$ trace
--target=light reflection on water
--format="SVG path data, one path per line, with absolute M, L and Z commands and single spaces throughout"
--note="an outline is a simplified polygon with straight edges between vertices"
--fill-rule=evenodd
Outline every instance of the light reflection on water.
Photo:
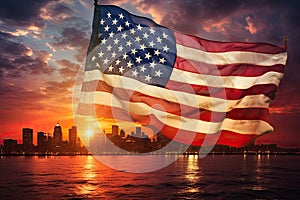
M 75 192 L 79 195 L 87 195 L 91 196 L 94 194 L 92 193 L 99 192 L 97 189 L 96 184 L 90 184 L 95 181 L 96 181 L 95 176 L 96 178 L 96 175 L 94 171 L 95 164 L 92 156 L 87 156 L 86 158 L 86 162 L 82 171 L 82 179 L 85 180 L 84 184 L 81 184 L 77 185 L 77 189 Z
M 188 182 L 189 182 L 191 186 L 187 188 L 188 189 L 182 192 L 193 193 L 197 193 L 201 191 L 201 190 L 200 186 L 195 183 L 199 182 L 202 177 L 201 176 L 200 166 L 199 168 L 198 163 L 199 165 L 198 159 L 198 155 L 188 155 L 187 158 L 187 166 L 186 173 L 185 177 Z
M 175 163 L 170 166 L 154 172 L 141 174 L 129 173 L 122 172 L 111 169 L 98 162 L 98 160 L 91 156 L 68 156 L 60 157 L 56 156 L 48 157 L 4 157 L 0 158 L 0 189 L 1 199 L 98 199 L 102 198 L 109 199 L 226 199 L 299 199 L 300 195 L 299 191 L 300 179 L 300 157 L 295 156 L 249 155 L 221 155 L 209 156 L 203 159 L 199 159 L 197 155 L 181 156 Z M 130 159 L 136 159 L 139 157 L 133 157 Z
M 196 155 L 189 155 L 187 159 L 187 166 L 185 178 L 190 182 L 197 182 L 199 178 L 202 178 L 198 176 L 197 170 L 199 169 L 198 164 L 198 156 Z

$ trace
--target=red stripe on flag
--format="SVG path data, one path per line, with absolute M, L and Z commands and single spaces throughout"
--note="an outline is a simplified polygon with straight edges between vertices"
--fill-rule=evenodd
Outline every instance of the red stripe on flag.
M 224 119 L 225 113 L 219 112 L 214 112 L 207 110 L 181 104 L 166 101 L 162 99 L 154 97 L 138 92 L 124 89 L 120 88 L 113 88 L 103 81 L 92 81 L 90 82 L 85 82 L 83 85 L 83 92 L 88 92 L 99 91 L 106 92 L 112 94 L 122 100 L 130 102 L 137 102 L 144 103 L 158 110 L 165 111 L 172 114 L 189 118 L 202 120 L 204 121 L 219 122 Z M 250 119 L 257 120 L 261 120 L 269 122 L 269 114 L 268 109 L 262 108 L 241 108 L 237 109 L 234 109 L 227 113 L 227 117 L 232 119 L 241 120 L 246 120 Z
M 254 95 L 263 94 L 268 97 L 274 100 L 277 89 L 277 86 L 270 84 L 255 85 L 247 89 L 222 88 L 210 87 L 198 85 L 194 85 L 186 83 L 178 82 L 170 80 L 169 80 L 165 87 L 168 89 L 172 90 L 185 92 L 199 95 L 204 96 L 208 96 L 212 97 L 225 99 L 230 100 L 237 100 L 249 95 Z
M 284 73 L 285 67 L 284 65 L 279 64 L 272 66 L 262 66 L 250 64 L 239 64 L 217 65 L 213 65 L 185 59 L 180 57 L 177 57 L 174 66 L 174 68 L 179 69 L 183 71 L 194 72 L 192 73 L 220 76 L 237 76 L 252 77 L 259 76 L 271 71 L 276 72 Z
M 193 36 L 174 32 L 175 37 L 176 39 L 176 43 L 184 46 L 193 48 L 198 49 L 209 52 L 219 52 L 240 51 L 254 52 L 263 53 L 274 54 L 286 52 L 286 48 L 280 47 L 274 45 L 263 43 L 257 43 L 235 42 L 223 42 L 207 40 Z
M 204 145 L 214 145 L 217 138 L 217 144 L 227 145 L 240 147 L 251 142 L 251 141 L 258 136 L 254 134 L 241 134 L 225 130 L 221 131 L 221 136 L 219 133 L 213 134 L 206 134 L 179 129 L 169 126 L 164 124 L 160 121 L 153 115 L 148 115 L 146 116 L 131 114 L 126 111 L 122 109 L 109 106 L 99 105 L 94 106 L 90 104 L 79 104 L 77 115 L 78 114 L 88 115 L 93 116 L 95 112 L 97 117 L 104 118 L 110 118 L 112 119 L 139 123 L 145 126 L 150 125 L 155 127 L 159 129 L 165 136 L 178 142 L 199 146 Z M 205 143 L 203 145 L 204 139 Z

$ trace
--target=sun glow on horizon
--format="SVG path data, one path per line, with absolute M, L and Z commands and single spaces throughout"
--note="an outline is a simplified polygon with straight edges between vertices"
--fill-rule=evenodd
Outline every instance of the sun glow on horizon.
M 93 135 L 93 131 L 91 130 L 87 130 L 86 133 L 87 136 L 90 137 Z

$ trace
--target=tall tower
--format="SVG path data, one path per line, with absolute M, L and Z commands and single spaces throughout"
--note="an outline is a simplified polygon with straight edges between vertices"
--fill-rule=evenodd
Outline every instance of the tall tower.
M 60 146 L 62 143 L 62 131 L 61 127 L 59 123 L 57 123 L 54 128 L 53 137 L 53 141 L 55 146 Z
M 77 128 L 76 126 L 72 126 L 70 130 L 69 128 L 69 142 L 70 146 L 75 147 L 77 146 Z
M 120 135 L 121 137 L 125 137 L 125 133 L 124 129 L 121 129 L 120 131 Z
M 117 136 L 118 135 L 118 131 L 119 127 L 116 125 L 112 125 L 112 134 L 113 136 Z
M 141 127 L 136 127 L 136 137 L 141 138 L 142 134 L 141 133 Z
M 33 147 L 33 129 L 27 128 L 23 128 L 22 131 L 22 143 L 24 147 L 25 148 L 29 148 Z
M 46 133 L 42 132 L 38 132 L 37 135 L 37 144 L 39 148 L 47 147 L 46 146 L 47 141 L 47 137 Z

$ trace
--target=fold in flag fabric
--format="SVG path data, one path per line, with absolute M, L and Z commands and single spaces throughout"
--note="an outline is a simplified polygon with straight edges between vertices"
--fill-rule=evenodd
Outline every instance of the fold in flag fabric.
M 227 42 L 210 41 L 197 37 L 176 32 L 160 25 L 147 18 L 134 15 L 116 6 L 97 5 L 94 17 L 93 30 L 88 52 L 80 101 L 77 114 L 81 116 L 93 116 L 98 119 L 108 118 L 128 122 L 132 122 L 153 128 L 156 132 L 159 131 L 169 138 L 179 142 L 195 145 L 210 145 L 214 143 L 233 146 L 242 146 L 253 142 L 258 136 L 273 131 L 269 117 L 269 103 L 274 97 L 280 81 L 283 76 L 287 58 L 286 48 L 263 43 Z

